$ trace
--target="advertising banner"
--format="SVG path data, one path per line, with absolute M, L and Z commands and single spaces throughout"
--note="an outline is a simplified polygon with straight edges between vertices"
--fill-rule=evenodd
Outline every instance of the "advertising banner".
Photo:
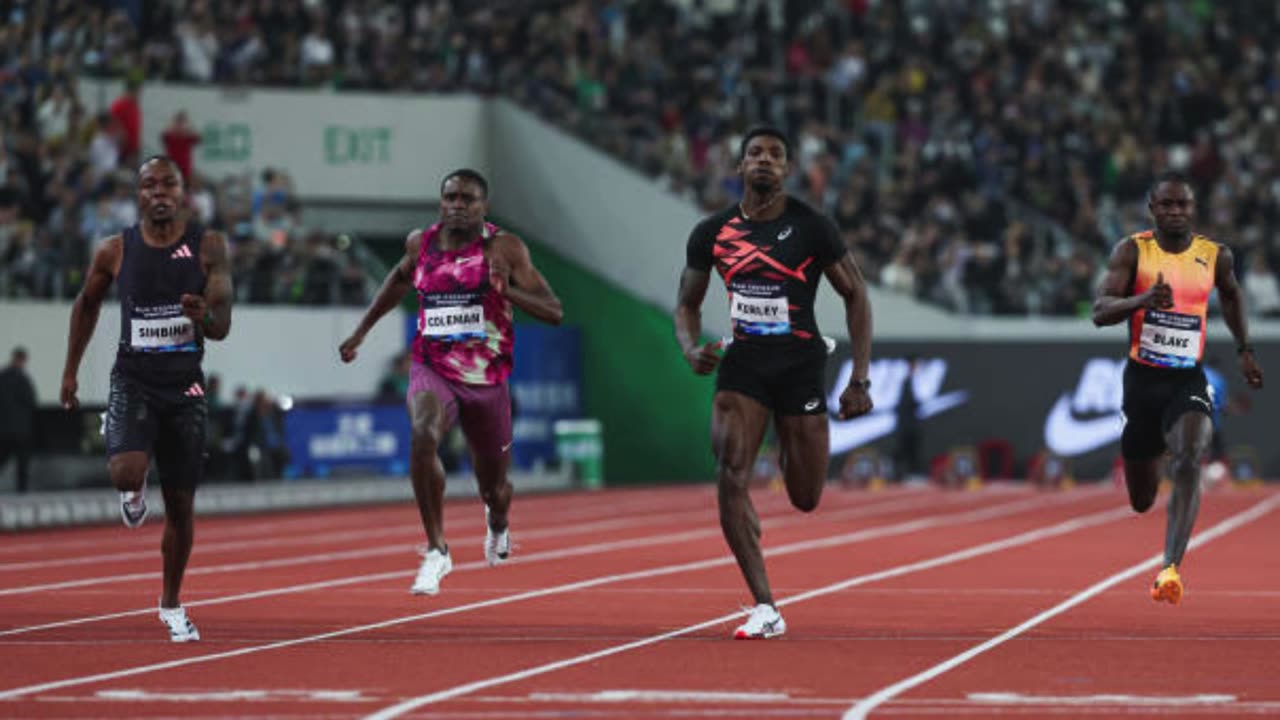
M 325 477 L 336 474 L 370 474 L 407 475 L 410 445 L 410 426 L 405 408 L 398 404 L 341 403 L 296 406 L 284 415 L 285 437 L 290 457 L 287 477 Z
M 911 381 L 918 404 L 919 435 L 924 461 L 959 447 L 974 447 L 986 441 L 1004 441 L 1013 447 L 1015 476 L 1025 476 L 1030 457 L 1045 450 L 1070 461 L 1075 476 L 1084 480 L 1106 477 L 1119 453 L 1124 421 L 1122 413 L 1124 350 L 1113 343 L 997 342 L 980 343 L 876 342 L 870 374 L 874 412 L 850 421 L 830 420 L 831 452 L 837 468 L 849 451 L 870 446 L 884 454 L 894 453 L 904 385 L 910 375 L 908 358 L 917 357 L 917 369 Z M 1211 341 L 1205 355 L 1226 376 L 1229 397 L 1216 399 L 1225 410 L 1220 427 L 1226 447 L 1255 457 L 1263 478 L 1280 473 L 1280 444 L 1275 443 L 1275 428 L 1280 426 L 1280 409 L 1268 400 L 1274 389 L 1250 390 L 1241 379 L 1233 346 Z M 828 365 L 829 405 L 834 409 L 851 371 L 847 344 L 841 346 Z M 1267 357 L 1280 357 L 1280 342 L 1254 343 L 1265 368 Z

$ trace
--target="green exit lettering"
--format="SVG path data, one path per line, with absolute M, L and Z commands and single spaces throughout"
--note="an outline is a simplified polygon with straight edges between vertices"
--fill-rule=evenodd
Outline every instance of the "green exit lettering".
M 390 163 L 390 146 L 392 135 L 392 129 L 388 127 L 361 128 L 342 126 L 326 126 L 324 133 L 325 159 L 327 165 L 363 165 L 386 164 Z
M 245 123 L 222 123 L 210 122 L 203 126 L 200 148 L 202 160 L 210 162 L 247 162 L 252 154 L 252 134 L 250 126 Z

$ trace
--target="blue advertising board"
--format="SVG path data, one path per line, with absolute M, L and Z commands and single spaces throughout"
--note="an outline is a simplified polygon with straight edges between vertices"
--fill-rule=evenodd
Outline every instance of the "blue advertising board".
M 553 327 L 539 324 L 524 323 L 516 325 L 515 361 L 510 383 L 514 409 L 512 463 L 523 468 L 531 468 L 543 463 L 550 464 L 557 458 L 553 428 L 556 419 L 582 417 L 582 383 L 581 328 L 574 326 Z
M 285 414 L 285 435 L 290 454 L 290 464 L 285 473 L 290 477 L 325 477 L 330 475 L 359 473 L 397 475 L 407 475 L 410 444 L 410 426 L 404 406 L 399 404 L 344 403 L 319 405 L 299 404 Z

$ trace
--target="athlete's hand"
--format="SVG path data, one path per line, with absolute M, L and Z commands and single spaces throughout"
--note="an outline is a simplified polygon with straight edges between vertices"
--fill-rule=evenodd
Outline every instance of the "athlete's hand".
M 344 363 L 351 363 L 357 356 L 357 349 L 364 339 L 363 335 L 359 333 L 354 333 L 339 345 L 339 351 L 341 359 Z
M 205 299 L 202 295 L 194 294 L 182 294 L 181 299 L 182 313 L 198 325 L 202 323 L 207 313 L 207 307 Z
M 840 406 L 838 418 L 842 420 L 847 420 L 867 414 L 873 409 L 873 403 L 866 387 L 850 385 L 843 392 L 840 397 Z
M 77 409 L 79 405 L 78 399 L 76 395 L 78 390 L 78 383 L 75 376 L 67 375 L 63 376 L 60 395 L 61 403 L 64 409 L 71 410 Z
M 722 341 L 717 341 L 695 346 L 685 352 L 685 358 L 695 373 L 699 375 L 707 375 L 714 371 L 722 357 Z
M 1258 364 L 1251 350 L 1247 350 L 1240 355 L 1242 373 L 1248 385 L 1255 389 L 1259 389 L 1263 387 L 1263 375 L 1261 367 Z
M 1162 272 L 1157 275 L 1156 282 L 1142 295 L 1143 301 L 1141 306 L 1150 309 L 1167 309 L 1173 306 L 1172 287 L 1164 281 Z

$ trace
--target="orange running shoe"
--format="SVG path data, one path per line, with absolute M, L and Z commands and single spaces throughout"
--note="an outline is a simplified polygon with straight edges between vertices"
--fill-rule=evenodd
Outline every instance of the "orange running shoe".
M 1152 599 L 1158 602 L 1167 602 L 1173 605 L 1179 604 L 1184 592 L 1183 583 L 1177 571 L 1176 565 L 1171 564 L 1163 569 L 1157 576 L 1153 585 L 1151 592 Z

